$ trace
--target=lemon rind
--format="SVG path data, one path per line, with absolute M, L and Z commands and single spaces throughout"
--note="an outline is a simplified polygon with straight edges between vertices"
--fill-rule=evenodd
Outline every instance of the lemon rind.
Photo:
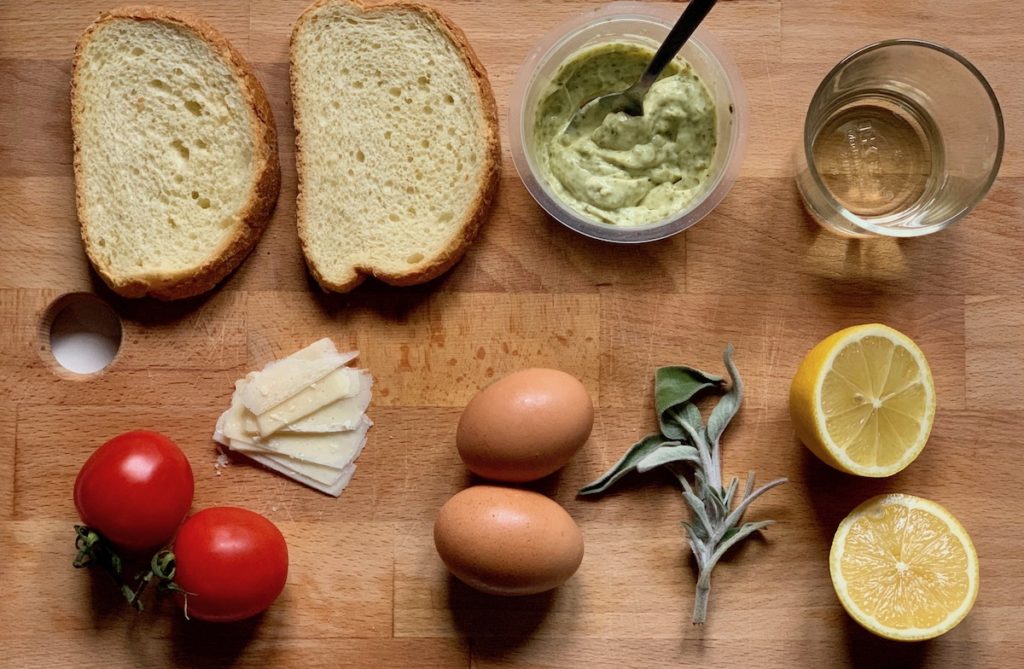
M 867 477 L 886 477 L 900 472 L 918 457 L 929 439 L 934 420 L 936 401 L 933 377 L 923 351 L 907 336 L 888 326 L 880 324 L 869 324 L 848 328 L 849 332 L 831 347 L 815 379 L 813 394 L 813 418 L 818 437 L 826 451 L 848 472 Z M 867 466 L 857 463 L 847 456 L 846 451 L 833 440 L 825 424 L 824 412 L 820 410 L 824 380 L 832 368 L 836 356 L 850 344 L 869 336 L 880 336 L 907 349 L 918 363 L 927 393 L 927 413 L 922 418 L 922 430 L 914 447 L 907 449 L 900 461 L 888 466 Z
M 978 595 L 980 575 L 978 558 L 975 547 L 966 530 L 956 517 L 941 505 L 930 500 L 906 494 L 894 493 L 876 496 L 856 507 L 840 524 L 835 534 L 829 556 L 830 576 L 839 601 L 848 614 L 863 627 L 881 637 L 897 641 L 921 641 L 935 638 L 950 631 L 960 623 L 972 609 Z M 927 628 L 894 628 L 883 624 L 874 616 L 860 609 L 849 595 L 846 582 L 839 567 L 840 562 L 845 552 L 845 540 L 854 522 L 877 505 L 884 505 L 899 504 L 908 508 L 924 510 L 939 518 L 962 544 L 968 559 L 968 594 L 957 608 L 952 611 L 939 623 Z

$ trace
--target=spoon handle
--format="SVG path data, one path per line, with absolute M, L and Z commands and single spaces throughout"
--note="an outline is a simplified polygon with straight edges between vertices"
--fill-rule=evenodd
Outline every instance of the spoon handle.
M 635 87 L 645 93 L 656 80 L 666 66 L 670 63 L 716 3 L 718 0 L 691 0 L 657 51 Z

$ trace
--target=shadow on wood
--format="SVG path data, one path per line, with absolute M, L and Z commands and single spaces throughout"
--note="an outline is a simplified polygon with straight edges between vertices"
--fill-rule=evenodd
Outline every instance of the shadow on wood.
M 90 611 L 94 628 L 98 629 L 108 626 L 112 620 L 135 613 L 122 594 L 111 576 L 99 567 L 91 567 L 78 570 L 88 572 L 88 575 L 81 573 L 81 578 L 89 578 L 90 584 Z M 71 541 L 69 537 L 69 546 Z
M 533 481 L 521 483 L 514 483 L 490 480 L 475 474 L 467 469 L 464 470 L 464 482 L 461 489 L 477 485 L 489 485 L 530 490 L 555 499 L 560 484 L 565 466 L 549 475 Z
M 858 505 L 869 498 L 890 490 L 892 484 L 891 480 L 860 477 L 843 473 L 825 464 L 794 438 L 796 442 L 793 446 L 803 451 L 802 476 L 812 502 L 811 507 L 817 519 L 815 525 L 828 539 L 829 544 L 841 520 Z
M 925 665 L 931 642 L 912 643 L 892 641 L 876 636 L 862 627 L 848 616 L 844 616 L 843 633 L 846 639 L 848 657 L 852 666 L 858 669 L 914 669 Z
M 455 627 L 471 646 L 473 655 L 490 658 L 499 658 L 513 651 L 527 641 L 544 620 L 557 596 L 557 589 L 535 595 L 516 597 L 502 597 L 485 594 L 471 588 L 449 574 L 447 586 L 448 601 L 446 608 L 450 611 Z
M 343 321 L 353 310 L 366 309 L 373 311 L 383 320 L 399 324 L 407 322 L 414 313 L 428 303 L 439 292 L 443 292 L 445 284 L 451 279 L 451 271 L 433 280 L 416 286 L 402 287 L 392 286 L 371 278 L 347 293 L 336 293 L 324 291 L 310 274 L 307 275 L 311 295 L 318 306 L 324 313 L 334 319 Z
M 530 200 L 531 211 L 528 217 L 548 241 L 549 251 L 559 256 L 568 256 L 568 262 L 592 279 L 595 286 L 611 286 L 622 282 L 623 277 L 650 277 L 656 275 L 658 285 L 668 287 L 673 285 L 673 274 L 682 274 L 685 261 L 685 232 L 659 240 L 645 243 L 615 243 L 591 238 L 568 228 L 548 213 L 534 201 Z M 668 265 L 669 259 L 677 250 L 677 255 L 673 258 L 674 264 Z
M 173 324 L 200 310 L 213 298 L 218 294 L 218 287 L 194 297 L 172 301 L 164 301 L 149 297 L 137 298 L 125 298 L 114 293 L 93 270 L 91 274 L 93 288 L 97 295 L 109 304 L 123 320 L 135 322 L 148 327 Z
M 181 612 L 168 610 L 167 614 L 173 617 L 169 646 L 173 661 L 176 665 L 199 667 L 229 667 L 243 655 L 249 642 L 256 637 L 264 616 L 261 614 L 249 619 L 232 623 L 210 623 L 197 620 L 186 620 Z M 167 610 L 175 606 L 168 602 Z

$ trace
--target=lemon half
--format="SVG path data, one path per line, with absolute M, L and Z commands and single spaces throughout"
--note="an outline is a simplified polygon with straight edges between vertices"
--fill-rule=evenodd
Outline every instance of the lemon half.
M 873 477 L 889 476 L 902 470 L 919 455 L 929 437 L 935 412 L 935 391 L 932 376 L 924 354 L 907 336 L 885 325 L 869 324 L 844 329 L 823 340 L 808 353 L 794 377 L 790 391 L 790 413 L 798 437 L 817 456 L 832 467 L 851 474 Z
M 851 617 L 868 630 L 885 638 L 903 641 L 915 641 L 933 638 L 949 631 L 964 619 L 974 604 L 979 589 L 979 569 L 976 551 L 965 529 L 949 511 L 935 502 L 905 494 L 889 494 L 875 497 L 858 506 L 840 524 L 833 541 L 830 556 L 831 579 L 839 600 Z

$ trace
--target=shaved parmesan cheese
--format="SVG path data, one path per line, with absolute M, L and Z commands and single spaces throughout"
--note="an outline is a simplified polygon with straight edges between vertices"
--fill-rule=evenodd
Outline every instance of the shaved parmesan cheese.
M 255 451 L 239 451 L 252 460 L 268 468 L 303 484 L 320 491 L 337 497 L 349 483 L 356 468 L 354 464 L 350 465 L 343 470 L 336 470 L 290 459 L 283 456 L 270 457 Z
M 245 429 L 244 420 L 247 411 L 241 400 L 241 393 L 246 385 L 246 380 L 238 380 L 236 384 L 236 390 L 232 398 L 232 403 L 228 410 L 223 414 L 218 422 L 218 430 L 225 439 L 252 443 L 253 435 Z M 215 431 L 215 440 L 230 446 L 230 441 L 219 440 Z
M 322 492 L 338 496 L 351 479 L 355 469 L 354 461 L 362 453 L 372 421 L 364 415 L 371 398 L 372 378 L 367 372 L 344 366 L 358 355 L 354 352 L 338 353 L 330 339 L 322 339 L 287 358 L 274 362 L 236 382 L 230 407 L 218 418 L 213 437 L 216 441 L 266 467 Z
M 214 468 L 217 476 L 221 476 L 221 470 L 225 468 L 229 465 L 230 461 L 229 456 L 224 451 L 219 451 L 216 460 L 214 464 Z
M 282 403 L 274 407 L 265 413 L 256 415 L 256 422 L 260 436 L 266 437 L 286 426 L 340 399 L 350 397 L 357 393 L 360 385 L 358 370 L 343 367 L 332 372 L 318 382 L 313 383 Z
M 283 475 L 316 490 L 333 496 L 338 497 L 350 481 L 356 468 L 354 464 L 339 472 L 339 476 L 333 483 L 325 484 L 285 465 L 280 460 L 259 455 L 246 453 L 248 457 L 262 465 Z
M 359 424 L 369 404 L 371 397 L 372 377 L 364 371 L 360 371 L 358 375 L 359 387 L 358 392 L 353 396 L 336 401 L 280 429 L 282 433 L 299 432 L 331 432 L 355 429 Z
M 372 422 L 364 416 L 360 425 L 354 430 L 326 433 L 282 433 L 274 435 L 263 442 L 269 449 L 303 461 L 329 466 L 336 468 L 342 468 L 353 461 L 360 455 L 365 442 L 368 429 L 372 426 Z
M 242 392 L 242 400 L 246 407 L 257 416 L 270 410 L 346 364 L 351 359 L 336 353 L 327 355 L 317 360 L 293 359 L 286 359 L 270 364 L 255 376 Z
M 340 477 L 341 469 L 295 459 L 284 454 L 272 452 L 255 445 L 238 442 L 234 442 L 230 448 L 253 459 L 266 458 L 276 462 L 285 468 L 302 474 L 325 485 L 330 485 Z
M 283 457 L 300 462 L 336 470 L 342 469 L 359 457 L 366 442 L 366 431 L 370 426 L 368 419 L 366 423 L 357 430 L 341 433 L 297 433 L 275 436 L 267 440 L 255 442 L 232 441 L 232 449 L 247 455 L 254 453 L 269 457 Z
M 336 346 L 330 338 L 322 338 L 302 349 L 283 359 L 294 359 L 315 360 L 328 355 L 338 353 Z

